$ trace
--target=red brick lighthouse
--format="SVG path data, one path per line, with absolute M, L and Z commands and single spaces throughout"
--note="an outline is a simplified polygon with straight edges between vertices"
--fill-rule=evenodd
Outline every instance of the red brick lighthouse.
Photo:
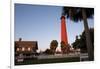
M 69 53 L 69 49 L 68 38 L 67 34 L 66 23 L 65 16 L 61 16 L 61 50 L 63 54 L 68 53 Z

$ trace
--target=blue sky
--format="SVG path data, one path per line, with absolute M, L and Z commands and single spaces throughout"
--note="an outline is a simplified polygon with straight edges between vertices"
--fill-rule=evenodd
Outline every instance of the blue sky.
M 60 21 L 61 23 L 60 19 L 62 11 L 62 7 L 60 6 L 51 6 L 37 5 L 21 4 L 15 4 L 15 40 L 18 40 L 21 36 L 22 40 L 26 40 L 27 42 L 27 40 L 32 41 L 38 41 L 38 44 L 39 50 L 44 50 L 48 48 L 49 48 L 50 44 L 51 41 L 53 40 L 57 40 L 59 43 L 59 47 L 57 48 L 60 48 L 60 23 L 61 25 Z M 73 43 L 75 39 L 75 36 L 81 34 L 84 28 L 83 23 L 82 21 L 77 23 L 75 23 L 72 21 L 68 19 L 66 19 L 66 24 L 68 35 L 68 40 L 69 44 Z M 88 19 L 88 23 L 89 27 L 94 27 L 94 19 Z

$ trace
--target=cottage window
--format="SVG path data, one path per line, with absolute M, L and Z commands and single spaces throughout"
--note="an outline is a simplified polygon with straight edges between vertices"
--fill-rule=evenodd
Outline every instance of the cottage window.
M 17 51 L 19 51 L 19 48 L 17 48 Z
M 30 49 L 32 48 L 28 47 L 28 51 L 32 50 Z
M 25 49 L 26 48 L 22 47 L 22 51 L 25 51 Z

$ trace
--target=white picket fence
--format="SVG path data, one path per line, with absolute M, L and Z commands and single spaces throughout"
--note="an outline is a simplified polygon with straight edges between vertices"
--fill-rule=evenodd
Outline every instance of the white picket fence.
M 59 58 L 63 58 L 76 57 L 80 57 L 80 53 L 75 53 L 77 54 L 73 53 L 69 53 L 71 54 L 61 54 L 49 55 L 41 55 L 36 57 L 39 59 L 48 59 Z
M 88 53 L 81 53 L 80 56 L 80 61 L 84 61 L 88 60 Z

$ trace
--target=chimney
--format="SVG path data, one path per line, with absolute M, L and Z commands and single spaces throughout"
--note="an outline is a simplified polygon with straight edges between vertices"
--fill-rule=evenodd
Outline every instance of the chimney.
M 22 40 L 22 38 L 19 38 L 20 43 Z

